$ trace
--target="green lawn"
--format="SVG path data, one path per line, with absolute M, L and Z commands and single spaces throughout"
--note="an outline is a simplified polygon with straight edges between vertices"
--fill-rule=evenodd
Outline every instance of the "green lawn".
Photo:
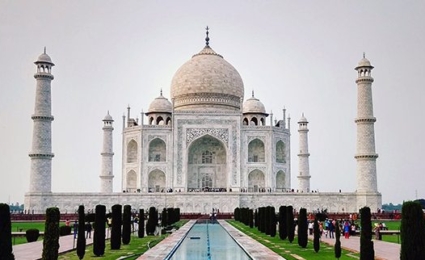
M 295 260 L 297 259 L 294 255 L 300 256 L 305 259 L 319 259 L 323 260 L 330 259 L 334 260 L 335 259 L 333 246 L 330 246 L 324 243 L 321 243 L 319 252 L 317 254 L 313 248 L 313 241 L 309 241 L 307 247 L 304 249 L 299 246 L 297 240 L 297 236 L 291 244 L 288 240 L 280 240 L 280 239 L 277 233 L 276 237 L 271 237 L 260 232 L 255 228 L 251 228 L 239 222 L 232 220 L 228 220 L 229 223 L 237 228 L 244 233 L 258 241 L 286 259 L 291 260 Z M 342 250 L 342 255 L 340 259 L 359 259 L 359 253 L 355 253 L 344 250 Z
M 148 246 L 153 247 L 169 235 L 168 234 L 159 236 L 149 236 L 142 238 L 138 238 L 136 232 L 131 238 L 131 242 L 127 245 L 121 245 L 121 250 L 110 250 L 110 241 L 106 241 L 105 253 L 103 257 L 96 257 L 93 253 L 93 246 L 91 245 L 86 247 L 86 251 L 84 259 L 94 259 L 111 260 L 115 260 L 119 258 L 125 256 L 129 256 L 124 259 L 137 259 L 141 255 L 148 250 Z M 60 260 L 77 260 L 79 259 L 76 253 L 76 250 L 68 253 L 62 254 L 59 257 Z M 176 226 L 180 227 L 187 223 L 187 220 L 183 220 L 176 223 Z

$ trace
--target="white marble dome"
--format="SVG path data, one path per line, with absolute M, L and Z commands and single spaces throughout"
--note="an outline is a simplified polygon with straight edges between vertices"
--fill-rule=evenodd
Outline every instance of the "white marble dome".
M 252 95 L 252 97 L 246 100 L 243 105 L 243 113 L 264 114 L 266 113 L 265 107 L 263 103 L 258 99 L 253 96 L 255 95 Z
M 162 90 L 160 96 L 154 99 L 150 105 L 148 111 L 148 113 L 172 113 L 172 105 L 170 101 L 162 95 Z
M 193 55 L 193 57 L 179 68 L 172 79 L 171 88 L 171 98 L 174 99 L 174 105 L 176 110 L 220 109 L 221 108 L 225 109 L 240 110 L 242 101 L 244 96 L 244 88 L 242 79 L 237 70 L 221 56 L 208 46 L 206 46 L 197 54 Z

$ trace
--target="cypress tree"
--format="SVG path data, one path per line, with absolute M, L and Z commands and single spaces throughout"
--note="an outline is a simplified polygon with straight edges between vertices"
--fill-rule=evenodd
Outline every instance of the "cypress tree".
M 249 224 L 250 228 L 253 228 L 254 224 L 253 219 L 253 209 L 249 209 Z
M 316 253 L 319 252 L 320 248 L 320 233 L 319 226 L 317 218 L 315 218 L 314 223 L 313 229 L 314 235 L 314 250 Z
M 298 223 L 298 243 L 302 248 L 306 248 L 308 242 L 308 238 L 307 219 L 307 212 L 305 208 L 301 208 L 300 211 Z
M 93 252 L 95 256 L 103 256 L 105 251 L 105 237 L 106 211 L 106 207 L 103 205 L 97 205 L 95 209 L 94 233 L 93 242 Z
M 339 259 L 341 256 L 342 251 L 341 249 L 340 234 L 341 236 L 340 226 L 338 221 L 336 221 L 335 226 L 335 236 L 336 240 L 334 248 L 335 256 L 336 259 Z
M 279 209 L 279 220 L 278 218 L 279 226 L 279 236 L 281 240 L 282 240 L 286 239 L 287 235 L 285 228 L 286 222 L 286 206 L 280 206 Z
M 400 229 L 401 243 L 400 260 L 415 259 L 425 259 L 425 226 L 423 213 L 421 205 L 417 202 L 408 201 L 403 203 L 402 210 L 402 217 Z
M 168 221 L 169 217 L 167 213 L 167 209 L 165 208 L 164 207 L 161 215 L 161 225 L 162 227 L 166 227 L 168 225 Z
M 294 222 L 293 207 L 291 206 L 287 206 L 286 211 L 286 224 L 288 241 L 291 243 L 293 242 L 294 238 Z
M 365 260 L 370 259 L 374 259 L 374 248 L 372 240 L 372 231 L 371 216 L 371 212 L 369 207 L 364 207 L 360 210 L 361 220 L 361 224 L 360 245 L 360 259 L 364 259 Z
M 131 235 L 131 206 L 129 205 L 125 205 L 124 208 L 123 218 L 122 237 L 122 242 L 124 245 L 128 245 L 130 243 Z
M 145 231 L 144 224 L 144 209 L 140 209 L 139 212 L 139 219 L 138 236 L 139 238 L 143 238 L 144 236 Z
M 176 208 L 176 215 L 177 219 L 176 217 L 176 222 L 179 221 L 180 221 L 180 208 Z
M 51 207 L 46 210 L 46 218 L 44 236 L 43 243 L 42 260 L 58 259 L 59 243 L 59 231 L 60 213 L 58 207 Z
M 117 204 L 112 206 L 112 221 L 111 236 L 110 240 L 111 250 L 116 250 L 120 249 L 121 245 L 121 239 L 122 213 L 122 205 Z
M 158 217 L 157 212 L 155 207 L 150 207 L 149 212 L 149 216 L 146 225 L 146 231 L 147 235 L 154 235 L 155 230 L 158 223 Z
M 12 246 L 12 238 L 11 231 L 12 233 L 11 222 L 10 209 L 9 205 L 2 203 L 0 203 L 0 259 L 11 260 L 15 259 L 14 256 Z
M 269 206 L 268 205 L 265 209 L 265 233 L 266 235 L 270 235 L 271 229 L 271 207 Z
M 276 214 L 275 209 L 272 205 L 270 208 L 270 235 L 271 237 L 275 237 L 276 235 Z
M 83 259 L 85 254 L 86 243 L 85 234 L 85 214 L 84 212 L 85 210 L 83 205 L 80 205 L 78 211 L 78 228 L 77 247 L 77 254 L 79 258 L 79 259 Z
M 261 213 L 260 224 L 261 230 L 259 230 L 263 233 L 267 232 L 266 231 L 266 225 L 267 221 L 266 216 L 266 207 L 261 207 Z

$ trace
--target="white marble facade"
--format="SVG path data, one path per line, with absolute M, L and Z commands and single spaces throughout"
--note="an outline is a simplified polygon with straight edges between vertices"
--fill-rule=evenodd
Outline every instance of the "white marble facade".
M 359 108 L 358 129 L 358 154 L 357 186 L 361 190 L 345 193 L 310 192 L 310 178 L 320 174 L 316 172 L 310 177 L 307 130 L 307 122 L 303 116 L 300 134 L 300 168 L 298 188 L 291 185 L 290 118 L 286 118 L 284 109 L 282 118 L 273 118 L 273 114 L 266 113 L 265 106 L 254 94 L 244 101 L 244 88 L 242 78 L 234 67 L 210 47 L 207 39 L 206 46 L 181 67 L 173 77 L 169 99 L 160 94 L 150 105 L 148 111 L 143 114 L 140 121 L 131 116 L 129 107 L 127 116 L 123 116 L 122 186 L 120 191 L 112 192 L 112 160 L 113 156 L 112 141 L 112 119 L 108 114 L 104 121 L 104 145 L 102 151 L 101 193 L 50 193 L 51 169 L 40 171 L 34 166 L 31 172 L 32 185 L 25 197 L 25 209 L 41 214 L 48 206 L 58 206 L 62 212 L 74 212 L 80 204 L 93 209 L 98 203 L 110 207 L 115 204 L 131 204 L 133 208 L 164 207 L 180 207 L 182 212 L 208 213 L 213 208 L 219 208 L 221 212 L 232 212 L 235 207 L 250 207 L 290 205 L 297 209 L 303 207 L 310 211 L 323 208 L 333 212 L 357 212 L 362 206 L 368 206 L 374 211 L 381 206 L 381 195 L 377 190 L 375 144 L 367 140 L 368 133 L 373 131 L 374 119 L 372 109 L 370 66 L 362 60 L 359 64 L 359 105 L 367 108 Z M 45 119 L 49 125 L 35 129 L 39 136 L 50 135 L 50 110 Z M 51 165 L 51 149 L 45 149 L 46 158 L 33 158 L 33 163 L 41 159 L 41 163 Z M 50 92 L 39 96 L 50 102 Z M 365 65 L 369 75 L 363 75 Z M 42 61 L 50 66 L 50 60 Z M 32 140 L 38 144 L 44 140 Z M 365 79 L 368 84 L 362 85 Z

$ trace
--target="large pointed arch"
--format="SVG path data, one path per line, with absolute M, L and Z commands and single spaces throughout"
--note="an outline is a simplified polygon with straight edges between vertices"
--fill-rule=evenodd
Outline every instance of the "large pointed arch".
M 126 178 L 126 187 L 128 192 L 132 192 L 136 191 L 137 187 L 137 176 L 135 171 L 133 170 L 132 170 L 128 172 Z
M 201 190 L 204 188 L 227 188 L 227 153 L 225 145 L 218 139 L 210 135 L 204 135 L 193 141 L 189 146 L 188 151 L 187 184 L 188 190 Z
M 148 184 L 149 192 L 164 192 L 166 189 L 165 185 L 166 183 L 166 177 L 164 172 L 160 170 L 156 169 L 149 173 L 148 180 Z
M 135 140 L 131 140 L 127 145 L 127 163 L 133 163 L 137 162 L 138 146 L 137 142 Z
M 149 161 L 154 161 L 161 162 L 166 161 L 166 144 L 163 140 L 159 138 L 154 138 L 149 144 Z
M 256 169 L 252 171 L 251 171 L 248 176 L 248 187 L 249 191 L 253 191 L 255 192 L 260 191 L 265 188 L 265 176 L 263 172 L 260 170 Z
M 257 138 L 251 141 L 248 146 L 248 162 L 265 162 L 265 147 L 263 142 Z

